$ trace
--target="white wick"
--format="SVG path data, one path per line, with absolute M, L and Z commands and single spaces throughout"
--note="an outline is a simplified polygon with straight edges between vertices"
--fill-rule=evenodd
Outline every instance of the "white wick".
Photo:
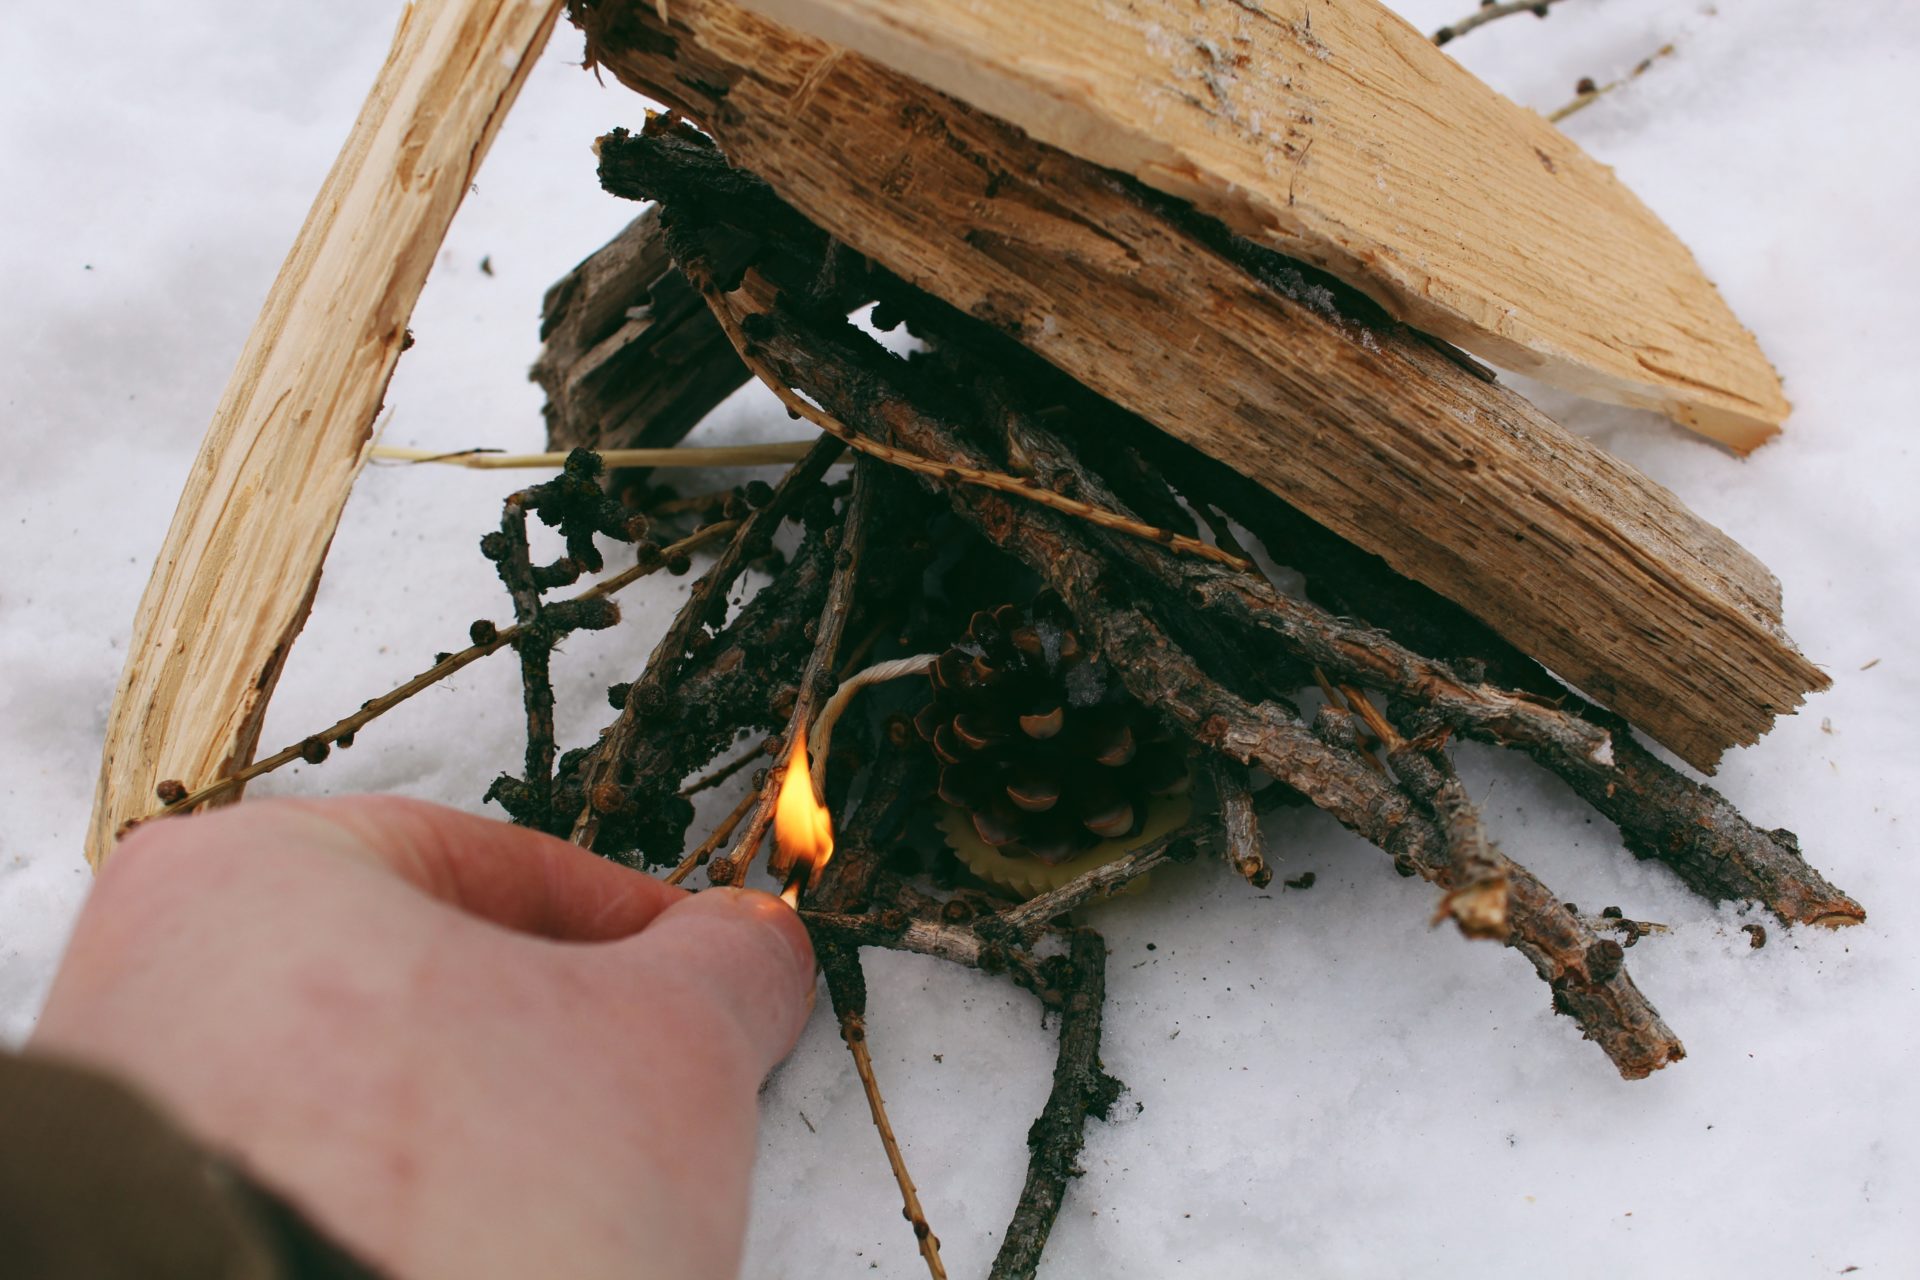
M 925 674 L 939 658 L 938 654 L 928 653 L 874 664 L 850 676 L 841 683 L 823 707 L 814 722 L 808 740 L 813 784 L 816 796 L 823 795 L 830 738 L 835 723 L 858 692 L 871 685 L 907 676 Z

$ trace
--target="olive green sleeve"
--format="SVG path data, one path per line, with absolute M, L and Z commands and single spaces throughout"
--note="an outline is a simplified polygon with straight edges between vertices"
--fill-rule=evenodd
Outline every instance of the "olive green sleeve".
M 202 1147 L 133 1090 L 97 1071 L 44 1056 L 0 1054 L 0 1271 L 8 1276 L 223 1280 L 370 1280 L 377 1275 L 328 1239 L 293 1207 Z

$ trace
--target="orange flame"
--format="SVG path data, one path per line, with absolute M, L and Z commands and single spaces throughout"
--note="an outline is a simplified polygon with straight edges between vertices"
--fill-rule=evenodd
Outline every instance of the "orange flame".
M 832 855 L 834 849 L 831 814 L 814 793 L 804 732 L 796 729 L 774 813 L 774 831 L 779 863 L 784 867 L 795 867 L 804 871 L 804 876 L 796 875 L 797 884 L 792 886 L 796 900 L 799 886 L 813 883 Z

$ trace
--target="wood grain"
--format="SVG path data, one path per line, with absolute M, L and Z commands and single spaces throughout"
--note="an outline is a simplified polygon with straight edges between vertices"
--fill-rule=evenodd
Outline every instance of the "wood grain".
M 1774 434 L 1789 411 L 1774 370 L 1682 243 L 1622 182 L 1541 117 L 1494 92 L 1376 0 L 1046 0 L 743 0 L 744 5 L 792 28 L 856 51 L 1017 126 L 1033 137 L 1191 203 L 1257 242 L 1318 266 L 1371 296 L 1397 317 L 1503 366 L 1596 398 L 1657 410 L 1744 453 Z
M 709 411 L 750 377 L 703 301 L 674 268 L 658 233 L 656 210 L 649 209 L 547 290 L 542 309 L 542 351 L 530 374 L 548 396 L 544 409 L 551 448 L 642 448 L 675 446 Z M 644 472 L 623 477 L 620 487 L 643 478 Z
M 576 2 L 571 10 L 589 34 L 589 53 L 628 84 L 698 119 L 730 154 L 826 230 L 921 288 L 1003 329 L 1088 386 L 1253 477 L 1322 524 L 1451 599 L 1699 767 L 1710 769 L 1727 746 L 1749 742 L 1825 680 L 1780 630 L 1778 587 L 1762 565 L 1665 491 L 1404 326 L 1358 316 L 1336 290 L 1269 257 L 1249 263 L 1243 245 L 1160 206 L 1119 179 L 862 57 L 781 27 L 724 0 L 675 0 L 666 26 L 650 4 Z
M 197 788 L 246 764 L 254 751 L 268 700 L 311 604 L 325 555 L 406 336 L 406 323 L 451 219 L 558 15 L 560 0 L 419 0 L 403 12 L 391 51 L 265 302 L 202 443 L 136 617 L 133 638 L 111 712 L 85 852 L 96 867 L 109 854 L 122 824 L 155 808 L 154 787 L 165 778 Z

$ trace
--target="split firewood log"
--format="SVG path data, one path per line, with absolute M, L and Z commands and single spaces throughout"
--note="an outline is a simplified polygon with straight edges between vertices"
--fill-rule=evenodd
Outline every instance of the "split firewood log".
M 1679 240 L 1613 174 L 1540 117 L 1493 91 L 1377 0 L 1196 5 L 1187 0 L 1139 0 L 1125 5 L 989 0 L 743 0 L 744 6 L 795 30 L 841 45 L 1017 126 L 1033 137 L 1189 202 L 1251 240 L 1327 270 L 1412 325 L 1497 363 L 1590 396 L 1655 409 L 1743 453 L 1772 437 L 1789 410 L 1774 370 Z
M 1395 321 L 1341 281 L 1249 241 L 1221 222 L 1069 154 L 867 58 L 771 22 L 728 0 L 679 0 L 664 21 L 655 6 L 626 0 L 574 0 L 569 12 L 587 30 L 589 59 L 706 127 L 734 162 L 754 172 L 815 224 L 918 287 L 998 327 L 1095 391 L 1251 476 L 1323 525 L 1469 610 L 1522 649 L 1704 770 L 1828 682 L 1781 630 L 1777 584 L 1761 564 L 1659 486 L 1556 424 L 1447 345 Z

